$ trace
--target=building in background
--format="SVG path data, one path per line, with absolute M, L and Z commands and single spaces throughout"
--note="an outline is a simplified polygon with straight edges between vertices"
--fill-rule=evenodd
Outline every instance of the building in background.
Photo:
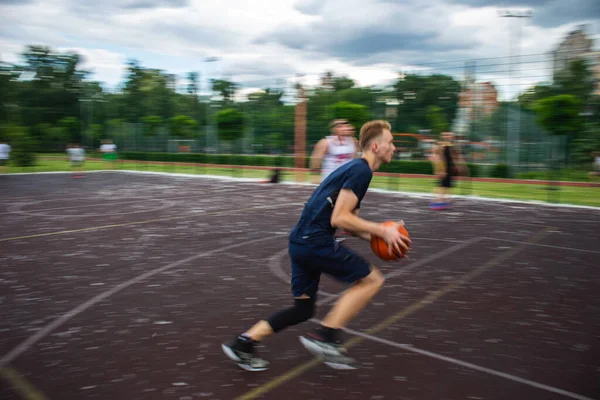
M 454 121 L 453 130 L 458 135 L 467 136 L 472 122 L 478 120 L 488 117 L 499 107 L 498 92 L 492 82 L 475 82 L 475 78 L 468 74 L 459 95 L 459 106 L 457 116 Z
M 459 95 L 459 108 L 463 108 L 468 110 L 467 115 L 467 120 L 470 121 L 486 117 L 493 113 L 499 106 L 498 97 L 498 93 L 492 82 L 468 82 Z
M 592 71 L 596 80 L 595 95 L 600 95 L 600 51 L 594 50 L 594 40 L 588 35 L 588 25 L 579 25 L 576 29 L 568 33 L 564 40 L 560 42 L 554 51 L 552 51 L 553 67 L 553 77 L 568 68 L 570 62 L 578 60 L 585 60 Z

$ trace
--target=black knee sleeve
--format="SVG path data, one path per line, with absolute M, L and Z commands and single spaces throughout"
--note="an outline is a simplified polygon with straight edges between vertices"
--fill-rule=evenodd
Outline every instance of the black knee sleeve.
M 294 306 L 276 313 L 267 320 L 274 332 L 278 332 L 286 328 L 303 322 L 313 317 L 316 309 L 314 299 L 308 298 L 310 299 L 294 299 Z

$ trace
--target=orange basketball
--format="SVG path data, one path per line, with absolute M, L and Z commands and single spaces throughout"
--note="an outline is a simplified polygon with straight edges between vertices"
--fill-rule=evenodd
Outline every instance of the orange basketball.
M 387 261 L 395 261 L 404 256 L 406 251 L 401 247 L 401 254 L 399 254 L 394 250 L 390 256 L 389 249 L 386 242 L 381 238 L 376 236 L 372 236 L 370 243 L 372 251 L 380 258 Z M 407 231 L 403 225 L 398 226 L 398 231 L 402 234 L 408 237 L 409 235 Z M 395 224 L 395 221 L 387 221 L 382 223 L 382 225 L 387 226 Z

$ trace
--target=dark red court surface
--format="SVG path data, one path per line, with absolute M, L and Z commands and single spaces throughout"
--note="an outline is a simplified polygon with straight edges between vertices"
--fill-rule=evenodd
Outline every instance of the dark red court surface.
M 260 351 L 271 363 L 271 370 L 259 373 L 244 372 L 222 354 L 220 344 L 281 307 L 291 304 L 286 236 L 311 191 L 311 187 L 120 172 L 89 173 L 85 179 L 72 179 L 66 174 L 0 176 L 0 400 L 159 399 L 306 399 L 600 399 L 600 210 L 459 199 L 450 211 L 429 211 L 426 198 L 369 192 L 360 215 L 377 221 L 404 219 L 414 241 L 410 260 L 381 266 L 388 278 L 383 289 L 345 333 L 350 354 L 363 365 L 356 371 L 336 371 L 313 359 L 298 341 L 298 335 L 313 327 L 316 320 L 290 329 L 266 341 Z M 322 317 L 345 287 L 324 277 L 317 319 Z M 379 265 L 367 243 L 351 237 L 343 242 Z

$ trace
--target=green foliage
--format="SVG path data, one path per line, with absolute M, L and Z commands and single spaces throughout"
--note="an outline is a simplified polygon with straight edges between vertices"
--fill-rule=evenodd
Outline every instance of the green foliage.
M 219 139 L 227 142 L 231 142 L 242 137 L 246 119 L 246 115 L 241 111 L 231 108 L 230 108 L 219 111 L 216 115 Z
M 441 133 L 449 130 L 449 125 L 446 118 L 442 108 L 434 105 L 427 108 L 427 119 L 429 123 L 429 127 L 432 133 L 437 136 Z
M 191 139 L 195 137 L 196 133 L 195 129 L 198 125 L 195 120 L 187 116 L 181 115 L 170 118 L 169 122 L 170 132 L 172 135 L 186 139 Z
M 273 132 L 266 135 L 264 141 L 265 146 L 267 146 L 268 150 L 273 151 L 282 150 L 285 146 L 285 140 L 282 133 L 277 132 Z
M 431 162 L 427 161 L 401 161 L 395 160 L 390 163 L 381 166 L 379 172 L 397 173 L 414 174 L 425 174 L 429 175 L 433 174 L 433 168 Z
M 570 62 L 567 69 L 556 74 L 555 79 L 555 84 L 560 94 L 569 94 L 574 96 L 579 100 L 580 104 L 587 104 L 591 97 L 595 87 L 596 82 L 596 78 L 590 66 L 585 60 L 575 60 Z
M 38 149 L 38 144 L 34 137 L 29 133 L 26 127 L 13 125 L 7 125 L 2 127 L 0 136 L 2 136 L 11 147 L 10 157 L 12 164 L 21 167 L 34 166 L 36 161 L 36 153 Z
M 521 107 L 526 110 L 532 110 L 535 103 L 540 100 L 557 94 L 557 88 L 552 86 L 549 84 L 541 84 L 527 90 L 519 96 L 518 100 Z
M 581 108 L 581 102 L 576 96 L 564 94 L 566 95 L 560 95 L 548 97 L 540 100 L 534 104 L 534 109 L 538 116 L 538 122 L 549 132 L 555 135 L 576 135 L 581 126 L 582 119 L 579 115 Z
M 334 104 L 327 109 L 331 120 L 336 119 L 346 119 L 358 130 L 370 119 L 370 115 L 366 106 L 345 101 L 343 101 Z
M 199 78 L 199 74 L 195 72 L 188 72 L 187 77 L 189 82 L 187 86 L 187 93 L 193 96 L 197 96 L 199 83 L 198 82 Z
M 211 80 L 212 84 L 212 90 L 218 92 L 222 97 L 226 103 L 232 101 L 236 90 L 237 90 L 237 85 L 234 83 L 226 80 L 218 79 Z
M 62 119 L 58 123 L 59 127 L 63 129 L 66 136 L 68 142 L 70 143 L 81 142 L 81 124 L 78 118 L 72 117 L 67 117 Z
M 490 176 L 494 178 L 511 178 L 512 176 L 511 170 L 509 165 L 501 163 L 502 164 L 497 164 L 493 166 L 490 172 Z
M 467 166 L 469 170 L 469 176 L 472 177 L 478 177 L 482 176 L 482 169 L 479 164 L 474 164 L 468 163 Z
M 600 123 L 589 123 L 584 125 L 582 133 L 572 143 L 571 152 L 571 156 L 573 160 L 584 168 L 588 169 L 592 169 L 593 155 L 594 152 L 600 152 Z
M 353 88 L 355 84 L 354 80 L 351 79 L 347 77 L 334 77 L 333 80 L 333 84 L 334 90 L 339 92 L 340 91 L 349 89 Z
M 548 180 L 559 181 L 579 181 L 581 182 L 590 181 L 588 173 L 590 171 L 584 170 L 562 169 L 557 171 L 553 171 L 550 173 L 546 170 L 534 171 L 522 172 L 517 174 L 516 178 L 521 179 Z
M 166 162 L 199 163 L 216 164 L 242 165 L 263 166 L 271 166 L 294 167 L 294 158 L 289 156 L 246 155 L 242 155 L 190 153 L 171 153 L 149 152 L 121 152 L 121 158 L 128 160 L 136 160 Z M 308 165 L 308 157 L 306 157 L 306 165 Z
M 395 86 L 396 97 L 400 102 L 398 109 L 398 115 L 396 120 L 395 131 L 416 133 L 420 129 L 426 129 L 430 126 L 430 122 L 428 118 L 428 108 L 435 105 L 441 109 L 440 113 L 444 116 L 442 121 L 453 121 L 456 115 L 458 108 L 458 96 L 461 90 L 460 82 L 449 76 L 436 74 L 425 76 L 412 74 L 408 74 L 403 80 L 399 80 Z
M 294 143 L 294 105 L 283 103 L 284 90 L 265 87 L 249 95 L 247 102 L 234 102 L 237 84 L 225 79 L 212 80 L 212 89 L 222 97 L 218 100 L 199 99 L 199 75 L 195 72 L 186 73 L 187 82 L 183 92 L 175 90 L 175 75 L 145 66 L 133 59 L 127 62 L 125 80 L 117 91 L 106 91 L 100 83 L 87 80 L 88 72 L 81 67 L 83 60 L 80 55 L 40 46 L 28 46 L 19 65 L 0 64 L 0 123 L 25 126 L 43 151 L 62 151 L 67 142 L 83 140 L 86 147 L 110 136 L 121 146 L 140 143 L 132 137 L 141 133 L 133 124 L 142 123 L 144 136 L 155 136 L 164 130 L 182 138 L 201 138 L 208 121 L 219 126 L 212 132 L 218 132 L 224 150 L 234 150 L 240 144 L 265 151 L 291 151 Z M 397 117 L 391 120 L 394 132 L 417 132 L 422 129 L 431 129 L 434 134 L 449 129 L 456 116 L 461 83 L 449 75 L 409 74 L 395 82 L 392 88 L 357 87 L 352 78 L 325 73 L 322 84 L 315 89 L 308 90 L 307 143 L 308 150 L 329 131 L 328 124 L 335 117 L 349 118 L 358 130 L 368 119 L 388 119 L 390 110 L 396 107 Z M 469 138 L 478 142 L 491 138 L 504 141 L 507 137 L 507 114 L 512 121 L 520 120 L 520 138 L 528 147 L 526 162 L 539 162 L 545 151 L 534 146 L 545 141 L 545 132 L 533 120 L 534 106 L 545 105 L 553 96 L 570 95 L 579 101 L 579 112 L 587 112 L 587 122 L 597 121 L 600 114 L 600 98 L 593 96 L 594 77 L 589 65 L 582 61 L 576 61 L 555 76 L 552 84 L 540 84 L 519 97 L 521 111 L 504 102 L 492 115 L 470 124 Z M 561 135 L 570 131 L 569 155 L 576 162 L 589 166 L 591 149 L 595 150 L 597 129 L 578 126 L 573 107 L 564 107 L 557 103 L 539 118 L 550 120 L 551 132 Z M 219 106 L 226 114 L 209 112 Z M 283 88 L 285 82 L 274 82 L 274 87 Z M 529 156 L 536 150 L 535 161 Z M 397 106 L 389 100 L 400 102 Z
M 142 118 L 142 122 L 144 125 L 144 136 L 154 136 L 160 126 L 164 123 L 163 118 L 155 115 L 147 116 Z
M 82 144 L 84 147 L 88 147 L 91 149 L 95 149 L 99 148 L 103 135 L 103 126 L 99 124 L 92 124 L 90 128 L 85 131 L 85 138 Z

